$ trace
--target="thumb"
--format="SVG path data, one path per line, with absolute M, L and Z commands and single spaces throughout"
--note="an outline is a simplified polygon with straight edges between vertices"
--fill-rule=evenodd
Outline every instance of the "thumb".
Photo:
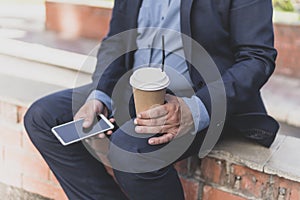
M 172 102 L 177 101 L 177 97 L 173 95 L 167 94 L 165 96 L 165 100 L 168 102 Z
M 83 126 L 82 124 L 83 128 L 89 128 L 92 124 L 94 120 L 94 114 L 88 114 L 84 119 Z

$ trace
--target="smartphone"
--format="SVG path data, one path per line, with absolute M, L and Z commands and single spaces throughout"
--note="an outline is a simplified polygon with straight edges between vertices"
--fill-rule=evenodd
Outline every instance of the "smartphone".
M 68 145 L 73 143 L 87 138 L 98 134 L 112 129 L 114 128 L 114 126 L 104 115 L 100 114 L 95 119 L 92 125 L 88 128 L 83 128 L 82 125 L 85 119 L 81 119 L 56 126 L 51 129 L 53 133 L 63 145 Z

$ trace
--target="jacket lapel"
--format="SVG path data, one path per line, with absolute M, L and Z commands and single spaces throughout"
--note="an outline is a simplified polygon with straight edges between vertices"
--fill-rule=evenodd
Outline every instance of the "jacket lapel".
M 129 22 L 130 24 L 130 28 L 137 28 L 137 24 L 138 16 L 140 8 L 142 1 L 143 0 L 128 0 L 127 11 L 133 13 L 130 16 Z
M 129 49 L 133 49 L 137 48 L 136 45 L 136 41 L 137 33 L 136 29 L 138 25 L 138 16 L 142 0 L 127 0 L 127 12 L 131 12 L 133 14 L 127 15 L 129 16 L 128 21 L 129 29 L 135 29 L 135 31 L 131 31 L 130 33 L 131 33 L 129 37 L 127 42 L 128 42 Z M 134 61 L 133 62 L 134 57 L 134 53 L 130 51 L 125 55 L 126 61 L 126 68 L 129 69 L 127 70 L 132 69 Z

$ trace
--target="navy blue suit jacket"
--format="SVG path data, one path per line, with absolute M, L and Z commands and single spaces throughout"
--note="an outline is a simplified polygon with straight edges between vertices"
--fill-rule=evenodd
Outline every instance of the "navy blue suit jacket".
M 202 45 L 209 54 L 217 66 L 222 76 L 222 80 L 225 86 L 227 103 L 227 110 L 226 127 L 230 127 L 230 130 L 255 140 L 265 146 L 270 146 L 275 138 L 279 125 L 274 119 L 267 115 L 260 93 L 261 88 L 273 72 L 277 53 L 273 46 L 274 41 L 272 19 L 272 0 L 181 0 L 181 32 L 189 36 Z M 109 33 L 102 43 L 98 53 L 98 60 L 96 69 L 93 75 L 93 81 L 95 88 L 100 90 L 111 96 L 113 89 L 119 78 L 132 68 L 133 64 L 133 51 L 129 50 L 136 48 L 136 35 L 134 31 L 121 37 L 115 35 L 128 30 L 137 28 L 137 19 L 142 0 L 115 0 Z M 195 90 L 196 94 L 204 103 L 209 113 L 211 114 L 211 100 L 206 85 L 211 83 L 204 83 L 203 79 L 189 63 L 189 70 Z M 192 61 L 197 58 L 197 52 L 188 40 L 183 39 L 185 55 L 191 55 Z M 115 56 L 119 53 L 126 50 L 131 51 L 120 56 L 116 60 Z

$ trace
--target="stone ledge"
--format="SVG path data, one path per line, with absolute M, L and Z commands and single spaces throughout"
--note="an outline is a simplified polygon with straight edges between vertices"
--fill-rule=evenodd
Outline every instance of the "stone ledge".
M 286 136 L 278 135 L 275 141 L 269 149 L 263 147 L 243 138 L 232 138 L 226 139 L 217 144 L 214 149 L 210 152 L 209 156 L 214 158 L 227 160 L 233 163 L 244 165 L 250 168 L 258 171 L 263 172 L 265 164 L 266 164 L 272 155 L 278 148 Z
M 270 115 L 282 122 L 298 127 L 300 127 L 300 106 L 299 102 L 300 96 L 300 80 L 296 78 L 288 77 L 280 75 L 273 75 L 267 83 L 262 90 L 262 96 L 265 102 L 266 108 Z
M 90 55 L 85 55 L 68 51 L 61 50 L 37 44 L 19 41 L 17 40 L 2 38 L 0 38 L 0 54 L 20 58 L 26 60 L 33 61 L 38 63 L 42 63 L 59 67 L 59 68 L 63 68 L 75 71 L 79 71 L 90 74 L 93 72 L 96 63 L 96 59 L 95 55 L 97 46 L 92 50 Z
M 269 174 L 273 174 L 278 176 L 281 177 L 298 182 L 300 182 L 300 163 L 299 156 L 297 153 L 299 149 L 300 143 L 300 139 L 294 137 L 286 136 L 285 140 L 282 143 L 278 148 L 278 149 L 272 156 L 268 161 L 264 167 L 264 172 Z
M 283 134 L 283 130 L 281 128 L 274 142 L 270 148 L 266 148 L 252 142 L 243 138 L 228 138 L 218 143 L 208 156 L 214 158 L 227 161 L 233 163 L 247 167 L 254 170 L 268 174 L 274 175 L 288 179 L 293 181 L 300 182 L 300 164 L 297 153 L 296 153 L 300 144 L 300 138 L 293 137 Z
M 93 55 L 89 56 L 56 49 L 34 44 L 8 39 L 0 39 L 1 44 L 0 49 L 0 62 L 6 65 L 0 69 L 1 83 L 0 92 L 1 90 L 1 99 L 10 102 L 14 102 L 18 105 L 29 105 L 36 99 L 48 93 L 48 92 L 65 88 L 71 88 L 86 84 L 91 81 L 91 74 L 95 67 L 96 59 Z
M 273 15 L 273 19 L 274 23 L 279 24 L 297 25 L 300 25 L 300 20 L 299 22 L 300 17 L 299 13 L 295 12 L 287 12 L 274 10 Z
M 195 171 L 193 173 L 192 177 L 200 182 L 198 191 L 199 197 L 198 199 L 207 200 L 246 200 L 264 200 L 268 199 L 273 200 L 277 199 L 280 200 L 298 200 L 300 196 L 300 183 L 273 175 L 251 169 L 243 165 L 233 163 L 229 160 L 219 159 L 208 157 L 202 158 L 200 167 Z M 209 193 L 206 191 L 207 187 L 211 188 L 214 191 Z M 201 173 L 198 179 L 196 175 L 198 169 Z M 181 176 L 185 176 L 185 172 L 179 172 Z M 215 195 L 221 192 L 223 195 Z
M 44 83 L 37 81 L 29 80 L 7 75 L 0 74 L 0 94 L 1 92 L 0 99 L 1 101 L 20 106 L 28 107 L 29 105 L 39 98 L 46 95 L 59 90 L 65 89 L 65 87 Z

